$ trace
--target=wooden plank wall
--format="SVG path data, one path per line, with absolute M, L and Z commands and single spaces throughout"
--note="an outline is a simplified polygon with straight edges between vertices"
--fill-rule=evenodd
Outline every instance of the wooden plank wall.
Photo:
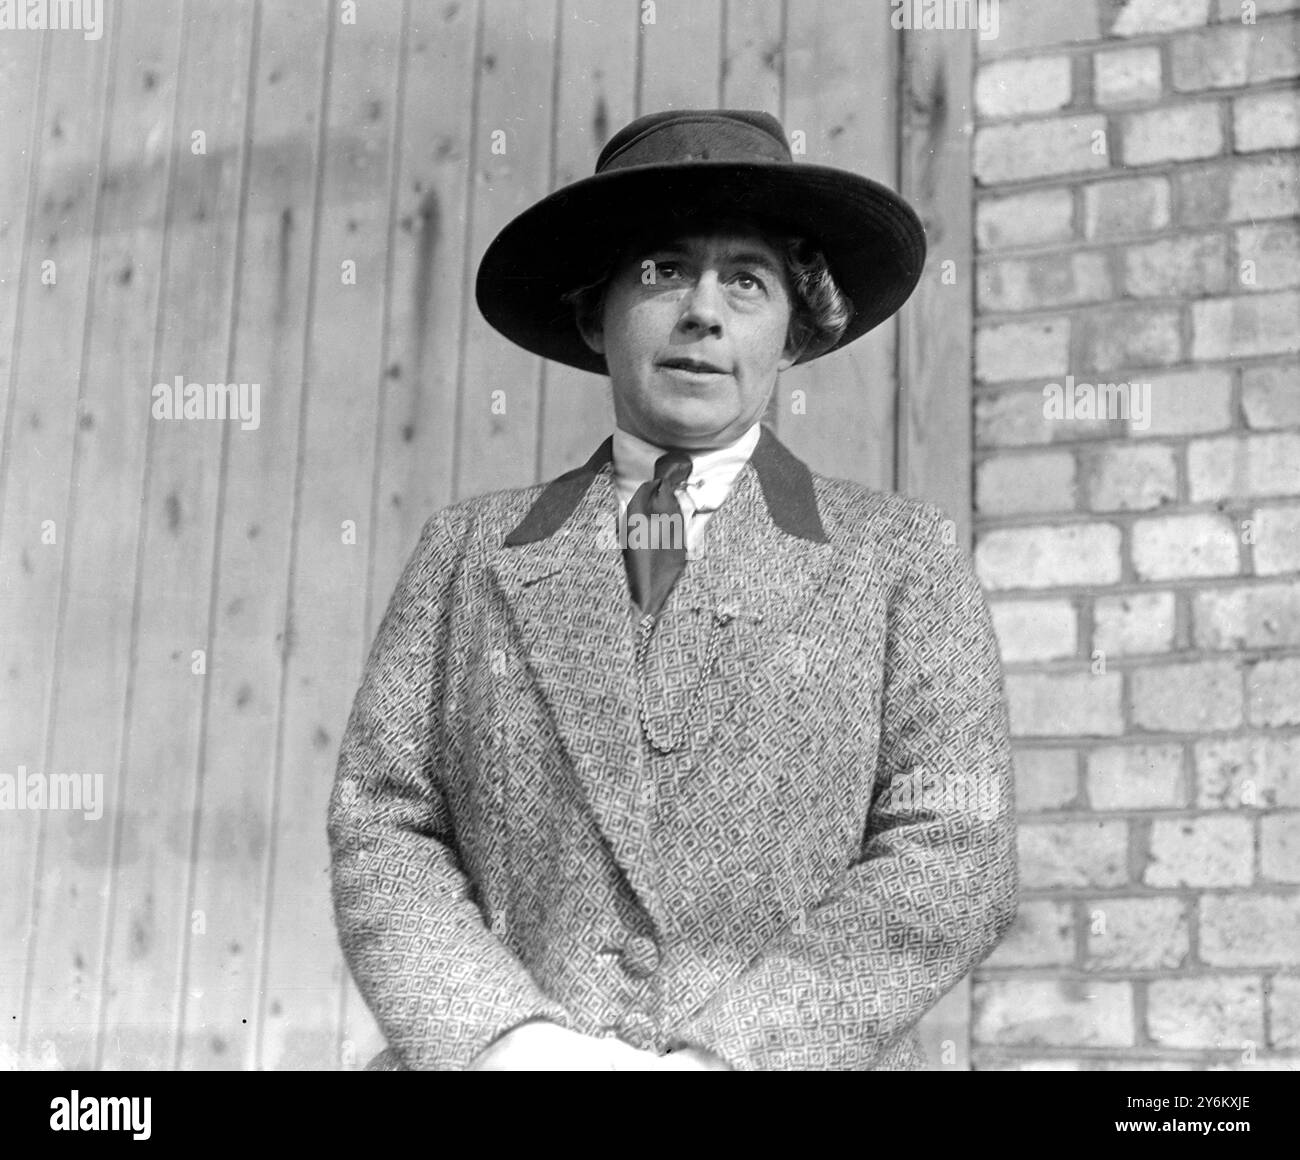
M 926 227 L 929 252 L 923 279 L 899 319 L 898 403 L 895 426 L 895 489 L 940 505 L 955 523 L 955 541 L 970 550 L 972 490 L 973 182 L 971 173 L 973 33 L 931 30 L 903 37 L 902 100 L 902 150 L 899 187 L 919 213 Z M 941 1070 L 969 1070 L 970 983 L 966 979 L 946 995 L 921 1024 L 923 1042 L 932 1065 Z
M 840 0 L 120 0 L 100 41 L 69 32 L 0 35 L 0 426 L 0 771 L 103 775 L 104 816 L 19 810 L 0 813 L 0 1066 L 247 1068 L 359 1068 L 381 1044 L 338 953 L 330 914 L 324 816 L 341 730 L 387 597 L 428 513 L 462 496 L 550 477 L 582 459 L 609 430 L 613 416 L 603 379 L 540 362 L 491 332 L 471 304 L 476 260 L 501 224 L 547 191 L 589 173 L 608 135 L 644 110 L 725 105 L 770 110 L 804 135 L 806 158 L 901 181 L 962 239 L 970 209 L 954 192 L 964 143 L 917 97 L 901 133 L 902 39 L 888 28 L 888 4 Z M 781 436 L 821 471 L 968 505 L 967 481 L 943 482 L 968 457 L 963 346 L 936 347 L 893 323 L 846 351 L 787 375 L 770 414 Z M 153 384 L 257 382 L 260 423 L 152 419 Z M 915 64 L 920 94 L 969 88 L 969 59 L 959 49 Z M 927 290 L 920 300 L 926 321 L 942 317 L 943 299 Z M 900 359 L 912 385 L 907 415 L 898 413 Z M 941 1034 L 964 1037 L 960 1011 Z

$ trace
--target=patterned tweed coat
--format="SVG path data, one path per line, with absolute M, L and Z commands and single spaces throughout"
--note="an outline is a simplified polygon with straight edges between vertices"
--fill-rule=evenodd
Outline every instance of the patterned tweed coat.
M 460 1069 L 501 1032 L 536 1015 L 588 1034 L 616 1034 L 642 1049 L 701 1044 L 740 1069 L 909 1069 L 924 1066 L 913 1026 L 929 1007 L 992 949 L 1014 917 L 1017 885 L 1008 727 L 1000 664 L 986 604 L 968 562 L 933 505 L 814 475 L 766 430 L 643 647 L 613 531 L 616 504 L 608 439 L 587 464 L 549 484 L 470 499 L 431 517 L 395 591 L 370 655 L 342 746 L 329 820 L 337 929 L 354 977 L 389 1041 L 388 1066 Z

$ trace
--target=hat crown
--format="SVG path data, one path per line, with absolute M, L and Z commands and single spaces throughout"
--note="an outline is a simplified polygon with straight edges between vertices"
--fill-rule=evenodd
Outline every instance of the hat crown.
M 702 161 L 774 163 L 793 163 L 789 144 L 780 123 L 770 114 L 760 111 L 736 110 L 677 110 L 647 115 L 634 121 L 614 135 L 601 151 L 596 165 L 595 173 L 643 165 L 683 164 Z

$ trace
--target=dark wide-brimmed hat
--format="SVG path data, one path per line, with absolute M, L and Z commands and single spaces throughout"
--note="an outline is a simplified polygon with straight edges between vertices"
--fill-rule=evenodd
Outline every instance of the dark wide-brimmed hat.
M 600 374 L 607 373 L 604 357 L 588 348 L 576 327 L 573 306 L 563 295 L 602 277 L 626 244 L 649 228 L 722 218 L 752 223 L 756 229 L 806 238 L 823 251 L 839 288 L 852 303 L 854 316 L 835 345 L 803 354 L 804 362 L 850 343 L 896 313 L 920 280 L 926 249 L 924 229 L 917 215 L 899 195 L 875 181 L 843 169 L 794 161 L 782 125 L 767 112 L 726 110 L 677 110 L 640 117 L 616 134 L 600 152 L 594 175 L 566 186 L 537 202 L 504 227 L 488 248 L 479 267 L 475 298 L 490 325 L 525 349 L 561 363 Z

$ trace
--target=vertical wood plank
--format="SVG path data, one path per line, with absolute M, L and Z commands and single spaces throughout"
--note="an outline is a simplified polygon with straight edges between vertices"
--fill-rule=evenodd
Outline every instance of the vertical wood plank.
M 654 7 L 655 23 L 640 23 L 641 49 L 641 67 L 639 105 L 641 115 L 669 109 L 718 107 L 721 91 L 723 5 L 717 0 L 712 3 L 688 3 L 683 0 L 658 0 Z
M 54 665 L 68 538 L 70 486 L 92 254 L 91 242 L 110 50 L 108 37 L 89 42 L 77 31 L 21 33 L 37 41 L 49 40 L 34 207 L 24 265 L 13 285 L 22 300 L 14 352 L 14 387 L 0 521 L 0 576 L 4 576 L 4 599 L 0 601 L 0 639 L 5 649 L 0 684 L 6 719 L 0 734 L 0 771 L 10 776 L 34 776 L 49 786 L 51 776 L 92 771 L 55 769 L 51 764 L 52 721 L 58 691 Z M 5 979 L 5 1022 L 23 1027 L 21 989 L 36 928 L 41 921 L 39 886 L 43 836 L 50 823 L 50 810 L 0 810 L 0 978 Z M 82 814 L 60 814 L 58 823 L 91 825 Z M 20 1053 L 28 1036 L 20 1032 Z
M 608 138 L 634 118 L 638 20 L 636 7 L 593 0 L 563 0 L 555 133 L 555 187 L 562 187 L 593 173 L 597 157 Z M 583 462 L 613 428 L 614 419 L 609 378 L 547 362 L 543 369 L 539 475 L 547 480 Z
M 195 671 L 211 660 L 211 606 L 222 445 L 230 420 L 157 420 L 149 426 L 137 619 L 122 786 L 125 810 L 115 858 L 105 1016 L 107 1027 L 102 1066 L 109 1068 L 173 1068 L 180 1012 L 182 957 L 192 917 L 187 910 L 207 676 Z M 173 181 L 167 220 L 159 345 L 153 382 L 223 382 L 227 364 L 253 7 L 194 0 L 185 9 Z
M 893 186 L 897 165 L 898 112 L 896 94 L 899 50 L 897 34 L 889 27 L 890 7 L 844 0 L 787 0 L 786 87 L 786 131 L 805 134 L 807 153 L 800 160 L 850 169 Z M 786 372 L 777 386 L 777 431 L 800 457 L 820 472 L 877 487 L 891 488 L 894 477 L 895 374 L 896 322 L 889 321 L 844 350 Z
M 356 6 L 356 23 L 345 23 L 346 10 L 332 5 L 333 38 L 327 111 L 327 139 L 317 237 L 288 613 L 279 765 L 260 1063 L 265 1068 L 337 1068 L 344 964 L 331 919 L 326 811 L 341 734 L 356 687 L 365 633 L 365 601 L 381 369 L 384 301 L 403 6 L 401 0 L 369 0 Z
M 466 312 L 477 309 L 465 295 L 469 160 L 473 146 L 470 100 L 476 69 L 476 40 L 480 5 L 475 2 L 412 6 L 405 46 L 405 83 L 393 219 L 389 241 L 388 325 L 385 346 L 373 564 L 366 641 L 372 639 L 401 570 L 413 549 L 425 519 L 452 500 L 456 391 L 462 355 L 460 341 Z
M 473 274 L 486 247 L 504 224 L 547 192 L 551 168 L 552 102 L 556 32 L 556 0 L 484 0 L 472 152 L 473 179 L 469 217 L 470 257 L 465 293 L 466 304 L 473 302 Z M 537 473 L 537 437 L 540 359 L 511 344 L 488 326 L 475 308 L 467 316 L 457 447 L 456 495 L 460 497 L 533 482 Z
M 782 111 L 782 79 L 784 50 L 783 0 L 725 0 L 725 32 L 722 96 L 722 107 L 766 111 L 780 119 Z
M 33 159 L 39 144 L 43 64 L 50 39 L 44 36 L 9 36 L 0 37 L 0 91 L 6 95 L 5 117 L 0 118 L 0 156 L 5 159 L 0 171 L 0 456 L 7 457 L 9 431 L 8 420 L 12 389 L 17 385 L 12 378 L 13 350 L 20 298 L 20 276 L 32 197 Z M 3 473 L 0 473 L 0 502 L 3 495 Z
M 29 225 L 42 132 L 40 110 L 44 90 L 47 37 L 9 37 L 0 44 L 0 71 L 13 101 L 13 114 L 0 120 L 0 139 L 7 162 L 0 174 L 5 200 L 0 206 L 0 319 L 0 515 L 4 511 L 5 481 L 14 433 L 9 423 L 17 384 L 14 367 Z M 19 1048 L 24 1029 L 25 967 L 32 916 L 30 892 L 19 889 L 0 901 L 0 1038 L 0 1056 L 19 1062 Z M 35 814 L 12 811 L 0 819 L 0 872 L 9 883 L 32 883 L 39 821 Z M 19 761 L 29 756 L 28 741 L 15 732 L 25 700 L 13 686 L 23 675 L 5 648 L 0 680 L 0 772 L 17 777 Z M 30 695 L 30 673 L 22 691 Z
M 903 128 L 902 191 L 917 210 L 926 226 L 929 254 L 922 281 L 900 316 L 902 382 L 899 433 L 899 489 L 939 504 L 958 522 L 960 543 L 970 546 L 972 406 L 971 394 L 973 250 L 973 184 L 970 165 L 973 32 L 929 31 L 903 33 L 907 114 Z M 956 283 L 943 284 L 944 263 L 954 262 Z
M 41 920 L 33 948 L 27 1038 L 34 1048 L 49 1043 L 61 1067 L 95 1067 L 103 988 L 111 863 L 122 806 L 120 768 L 131 651 L 140 493 L 148 429 L 170 147 L 180 45 L 179 1 L 163 5 L 121 7 L 108 34 L 117 46 L 103 164 L 93 169 L 99 196 L 84 379 L 77 417 L 73 505 L 69 516 L 67 576 L 56 668 L 58 689 L 50 768 L 103 776 L 103 815 L 95 824 L 61 816 L 48 819 L 40 872 Z
M 309 280 L 328 28 L 336 6 L 316 0 L 309 4 L 259 4 L 248 166 L 233 342 L 227 380 L 260 384 L 259 426 L 229 430 L 218 554 L 216 611 L 208 678 L 210 699 L 203 744 L 204 783 L 199 815 L 179 1066 L 204 1070 L 256 1067 L 269 860 L 278 839 L 273 829 L 276 755 Z
M 973 36 L 970 32 L 925 30 L 903 33 L 903 91 L 905 95 L 901 190 L 917 210 L 926 226 L 930 254 L 922 281 L 900 316 L 900 391 L 897 489 L 939 504 L 957 524 L 958 541 L 969 550 L 971 529 L 972 389 L 973 183 L 970 164 Z M 969 1070 L 970 981 L 964 978 L 923 1020 L 919 1029 L 932 1067 L 941 1070 Z M 955 263 L 956 284 L 943 284 L 944 262 Z

